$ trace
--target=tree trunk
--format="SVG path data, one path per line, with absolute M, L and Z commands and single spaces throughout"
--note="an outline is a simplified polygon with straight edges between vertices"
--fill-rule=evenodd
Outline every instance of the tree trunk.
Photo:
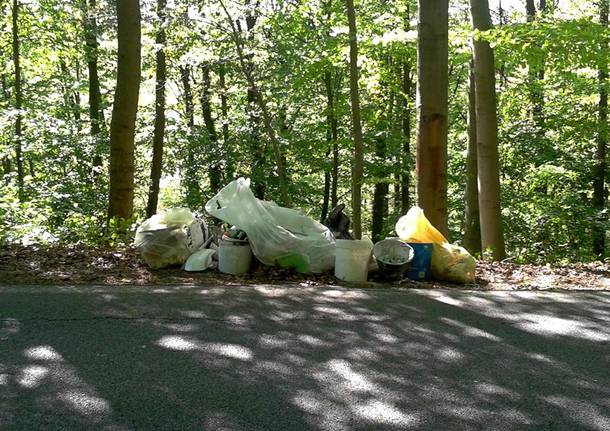
M 221 174 L 219 161 L 222 157 L 222 153 L 218 151 L 218 138 L 214 121 L 212 114 L 211 95 L 211 87 L 210 68 L 209 63 L 202 64 L 203 85 L 201 93 L 201 104 L 203 117 L 208 135 L 210 146 L 210 153 L 216 155 L 211 162 L 209 169 L 209 178 L 212 195 L 214 195 L 221 189 Z
M 418 79 L 417 90 L 418 94 L 417 119 L 417 147 L 416 168 L 418 204 L 424 211 L 430 222 L 444 235 L 448 235 L 447 182 L 448 97 L 448 0 L 419 0 L 418 41 Z
M 601 54 L 604 61 L 598 73 L 599 89 L 598 118 L 598 130 L 596 156 L 594 172 L 593 191 L 593 205 L 597 215 L 594 225 L 593 232 L 593 252 L 602 260 L 605 256 L 605 226 L 607 222 L 607 217 L 604 213 L 606 201 L 605 183 L 606 171 L 606 157 L 608 137 L 608 95 L 606 87 L 608 80 L 607 53 L 607 49 Z M 605 27 L 608 27 L 609 4 L 609 0 L 600 0 L 599 9 L 600 24 Z
M 343 80 L 343 71 L 335 71 L 335 77 L 334 90 L 335 98 L 333 108 L 333 120 L 331 123 L 331 131 L 333 144 L 332 145 L 332 159 L 331 180 L 332 178 L 330 196 L 330 208 L 335 208 L 338 204 L 338 194 L 339 172 L 340 155 L 339 154 L 338 131 L 338 119 L 336 107 L 338 103 L 336 99 L 338 99 Z
M 528 82 L 530 90 L 530 95 L 531 113 L 534 123 L 537 127 L 537 133 L 541 139 L 544 135 L 544 96 L 542 88 L 542 83 L 545 74 L 544 70 L 544 66 L 538 67 L 532 64 L 529 64 L 528 69 Z M 526 0 L 526 13 L 527 23 L 535 22 L 537 13 L 534 0 Z M 546 8 L 546 3 L 542 0 L 540 3 L 540 11 L 544 12 Z
M 337 188 L 338 166 L 338 150 L 337 146 L 338 132 L 338 122 L 336 117 L 335 98 L 335 93 L 331 70 L 326 70 L 324 74 L 324 82 L 326 93 L 327 104 L 326 109 L 327 113 L 326 118 L 326 132 L 327 148 L 326 157 L 329 159 L 332 152 L 332 160 L 327 161 L 327 165 L 325 172 L 324 199 L 323 202 L 321 219 L 324 220 L 328 214 L 329 208 L 334 208 L 337 204 Z
M 364 150 L 361 121 L 359 90 L 358 50 L 356 20 L 353 0 L 345 0 L 346 5 L 349 29 L 350 61 L 350 94 L 352 118 L 352 130 L 354 142 L 354 157 L 352 167 L 352 218 L 354 235 L 355 239 L 360 239 L 362 235 L 362 219 L 361 215 L 362 199 L 362 186 L 364 170 Z
M 481 254 L 481 235 L 479 218 L 477 152 L 477 128 L 476 105 L 475 88 L 474 65 L 472 59 L 470 63 L 469 74 L 468 137 L 466 167 L 465 204 L 464 230 L 463 245 L 472 254 Z
M 505 256 L 504 240 L 502 229 L 498 151 L 494 53 L 488 42 L 481 40 L 474 40 L 474 52 L 477 138 L 478 142 L 477 147 L 480 221 L 481 229 L 481 245 L 485 257 L 491 257 L 494 261 L 502 260 Z M 486 31 L 492 27 L 488 4 L 488 0 L 470 0 L 473 26 L 475 30 Z
M 191 70 L 190 66 L 179 66 L 180 76 L 183 89 L 183 100 L 185 111 L 185 117 L 187 121 L 187 125 L 189 130 L 188 144 L 186 150 L 187 156 L 185 173 L 184 177 L 184 181 L 186 188 L 186 202 L 193 207 L 199 203 L 201 195 L 199 186 L 197 170 L 194 151 L 192 143 L 194 132 L 194 103 L 190 79 Z
M 225 180 L 229 180 L 233 178 L 234 166 L 234 160 L 235 156 L 230 146 L 229 118 L 228 113 L 228 102 L 226 80 L 226 72 L 224 63 L 220 63 L 218 71 L 219 83 L 221 92 L 220 96 L 221 102 L 222 126 L 222 130 L 224 153 L 226 159 L 225 176 L 224 174 Z
M 409 210 L 411 205 L 410 194 L 410 176 L 412 167 L 411 165 L 410 142 L 411 137 L 412 93 L 413 88 L 412 71 L 412 67 L 410 62 L 407 60 L 403 62 L 402 69 L 403 114 L 402 123 L 403 142 L 400 160 L 401 167 L 400 188 L 400 213 L 405 214 Z
M 18 22 L 20 5 L 18 0 L 13 0 L 12 21 L 12 41 L 13 53 L 14 71 L 15 109 L 16 113 L 14 142 L 15 150 L 15 159 L 17 170 L 18 196 L 20 203 L 25 201 L 23 156 L 22 141 L 22 97 L 21 69 L 20 60 L 20 44 Z
M 102 165 L 102 151 L 100 139 L 104 123 L 100 86 L 98 72 L 98 47 L 97 34 L 98 30 L 97 21 L 97 7 L 96 0 L 88 0 L 88 6 L 84 0 L 85 16 L 84 26 L 85 34 L 85 50 L 87 62 L 88 74 L 89 117 L 90 121 L 90 133 L 93 141 L 94 149 L 94 156 L 92 161 L 93 169 L 93 175 L 96 176 L 100 173 L 99 169 Z
M 134 179 L 135 122 L 137 114 L 140 80 L 140 72 L 141 46 L 140 9 L 139 0 L 122 0 L 117 3 L 118 31 L 118 58 L 117 81 L 112 115 L 110 139 L 111 146 L 110 167 L 109 218 L 130 219 L 133 215 Z
M 165 125 L 165 98 L 166 76 L 166 67 L 165 46 L 166 42 L 165 23 L 165 16 L 166 0 L 157 0 L 157 13 L 159 21 L 159 27 L 155 41 L 157 50 L 156 55 L 156 74 L 155 97 L 155 117 L 153 141 L 153 152 L 151 170 L 151 181 L 146 212 L 148 218 L 157 213 L 159 189 L 162 172 L 163 160 Z

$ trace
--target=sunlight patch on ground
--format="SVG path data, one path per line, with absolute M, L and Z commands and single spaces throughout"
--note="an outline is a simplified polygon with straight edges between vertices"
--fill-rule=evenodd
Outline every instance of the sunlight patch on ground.
M 244 361 L 248 361 L 252 360 L 253 356 L 251 349 L 239 345 L 219 343 L 199 343 L 201 342 L 191 340 L 185 337 L 172 335 L 173 336 L 165 336 L 158 340 L 156 344 L 166 349 L 178 351 L 203 351 L 230 358 Z
M 188 351 L 197 349 L 197 344 L 181 336 L 165 336 L 156 342 L 160 346 L 166 348 L 170 350 L 184 351 Z
M 364 392 L 373 391 L 377 390 L 377 386 L 365 376 L 355 371 L 347 360 L 333 359 L 327 362 L 327 367 L 343 380 L 343 384 L 349 391 Z
M 357 415 L 372 422 L 396 426 L 404 427 L 412 425 L 418 422 L 418 416 L 407 414 L 401 411 L 392 405 L 388 403 L 377 400 L 371 400 L 361 405 L 353 406 L 352 409 Z
M 93 416 L 102 415 L 110 413 L 110 404 L 105 400 L 96 396 L 88 394 L 87 393 L 74 390 L 70 390 L 59 394 L 58 398 L 67 404 L 68 404 L 76 411 L 85 416 Z
M 565 396 L 548 396 L 541 399 L 552 405 L 563 409 L 566 417 L 570 417 L 576 420 L 589 429 L 602 431 L 606 431 L 610 429 L 610 415 L 607 410 L 603 411 L 597 406 L 591 403 L 576 399 L 569 398 Z
M 48 368 L 41 366 L 33 365 L 31 366 L 27 366 L 22 369 L 17 379 L 17 383 L 21 386 L 28 389 L 32 389 L 38 387 L 42 382 L 49 372 Z
M 528 332 L 544 335 L 572 336 L 593 341 L 608 341 L 609 337 L 601 331 L 597 331 L 587 327 L 585 324 L 576 320 L 535 314 L 533 313 L 522 313 L 519 320 L 516 324 L 516 326 Z
M 24 352 L 24 356 L 31 360 L 54 361 L 62 361 L 63 359 L 61 355 L 50 346 L 44 345 L 26 349 Z
M 7 374 L 0 374 L 0 385 L 4 386 L 7 385 L 8 385 L 8 379 L 9 375 Z
M 253 359 L 253 354 L 251 349 L 238 345 L 233 344 L 213 343 L 206 343 L 202 346 L 202 350 L 213 353 L 223 356 L 244 361 L 249 361 Z

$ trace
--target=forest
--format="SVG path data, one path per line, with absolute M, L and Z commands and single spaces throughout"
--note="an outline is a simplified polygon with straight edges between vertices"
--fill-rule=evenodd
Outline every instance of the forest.
M 366 234 L 377 240 L 392 235 L 396 221 L 414 205 L 419 205 L 433 224 L 451 240 L 481 258 L 535 264 L 603 261 L 609 257 L 608 173 L 607 162 L 608 116 L 609 0 L 123 0 L 0 0 L 0 244 L 85 244 L 112 248 L 131 243 L 137 225 L 163 208 L 186 207 L 203 214 L 205 203 L 225 185 L 237 177 L 250 177 L 255 196 L 303 211 L 315 220 L 323 220 L 337 204 L 345 204 L 356 237 Z

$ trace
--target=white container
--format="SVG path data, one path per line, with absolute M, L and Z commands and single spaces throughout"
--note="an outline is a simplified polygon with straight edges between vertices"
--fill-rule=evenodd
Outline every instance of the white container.
M 249 271 L 252 260 L 252 249 L 247 241 L 234 240 L 229 238 L 222 238 L 219 245 L 218 254 L 218 267 L 219 271 L 226 274 L 239 275 L 243 274 Z
M 336 240 L 335 275 L 338 279 L 349 282 L 360 283 L 367 281 L 369 263 L 371 258 L 372 248 L 371 242 L 366 240 Z

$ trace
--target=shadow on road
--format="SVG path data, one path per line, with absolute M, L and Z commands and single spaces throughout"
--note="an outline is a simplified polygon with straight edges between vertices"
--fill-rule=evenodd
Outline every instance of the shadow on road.
M 0 429 L 105 429 L 109 430 L 154 429 L 264 430 L 507 429 L 610 430 L 610 294 L 578 294 L 373 290 L 360 290 L 259 286 L 246 288 L 128 289 L 18 290 L 2 293 L 0 312 Z

